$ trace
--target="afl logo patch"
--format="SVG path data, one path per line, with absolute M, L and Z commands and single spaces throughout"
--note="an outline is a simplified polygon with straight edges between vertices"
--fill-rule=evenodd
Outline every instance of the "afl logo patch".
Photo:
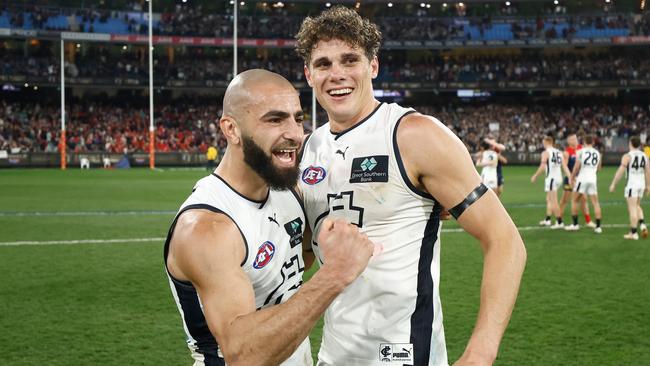
M 266 266 L 271 260 L 275 252 L 274 244 L 269 241 L 266 241 L 259 247 L 253 266 L 256 269 L 260 269 Z
M 316 166 L 310 166 L 304 170 L 302 176 L 302 181 L 309 185 L 314 185 L 324 180 L 326 176 L 326 172 L 324 168 Z

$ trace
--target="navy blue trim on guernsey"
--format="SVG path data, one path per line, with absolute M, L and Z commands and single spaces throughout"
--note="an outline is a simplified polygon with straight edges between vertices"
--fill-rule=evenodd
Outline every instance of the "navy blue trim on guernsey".
M 303 143 L 297 157 L 297 160 L 300 161 L 302 160 L 302 157 L 307 144 L 312 135 L 313 135 L 314 131 L 312 131 L 312 133 L 306 135 L 303 141 Z
M 308 225 L 308 220 L 306 210 L 302 199 L 299 194 L 298 194 L 294 188 L 289 188 L 289 189 L 294 196 L 298 202 L 302 210 L 303 214 L 305 217 L 305 218 L 306 224 L 305 222 L 306 228 Z
M 198 295 L 194 287 L 180 283 L 172 278 L 172 282 L 175 288 L 178 298 L 180 306 L 183 312 L 183 317 L 188 331 L 194 340 L 196 340 L 196 351 L 204 356 L 204 366 L 225 366 L 225 360 L 218 355 L 219 346 L 216 340 L 210 331 L 202 310 Z
M 330 130 L 331 134 L 335 135 L 334 141 L 338 139 L 343 135 L 356 128 L 371 118 L 379 109 L 384 103 L 380 102 L 378 106 L 367 116 L 357 123 L 349 128 L 339 132 L 334 132 Z
M 222 214 L 229 218 L 237 227 L 241 235 L 244 242 L 245 251 L 245 255 L 243 260 L 239 266 L 243 266 L 246 262 L 249 254 L 247 240 L 239 226 L 231 216 L 219 209 L 215 207 L 205 204 L 193 204 L 185 207 L 177 214 L 172 223 L 168 232 L 168 233 L 164 248 L 164 259 L 165 267 L 167 268 L 166 262 L 167 260 L 169 250 L 169 246 L 177 221 L 181 214 L 189 210 L 194 209 L 205 209 L 213 212 Z M 178 280 L 182 283 L 189 284 L 191 282 Z M 174 277 L 170 275 L 171 278 L 174 279 Z
M 179 280 L 172 275 L 167 267 L 167 261 L 171 239 L 178 220 L 182 213 L 194 209 L 204 209 L 227 216 L 237 227 L 241 234 L 245 244 L 246 254 L 240 266 L 244 265 L 248 256 L 248 247 L 246 239 L 243 233 L 235 221 L 229 215 L 215 207 L 204 204 L 195 204 L 184 207 L 175 217 L 170 227 L 164 247 L 164 253 L 163 257 L 166 270 L 174 286 L 183 314 L 183 318 L 188 331 L 192 337 L 196 342 L 196 351 L 204 356 L 204 362 L 205 366 L 225 366 L 225 361 L 218 356 L 218 343 L 210 331 L 203 313 L 197 292 L 193 285 L 188 281 Z
M 267 193 L 266 197 L 262 200 L 255 200 L 248 197 L 242 194 L 235 189 L 224 179 L 220 176 L 215 173 L 210 173 L 214 176 L 220 180 L 231 190 L 241 197 L 251 202 L 255 203 L 260 204 L 259 209 L 262 209 L 265 205 L 268 200 L 270 193 L 270 188 L 267 192 Z
M 438 231 L 440 223 L 440 214 L 442 210 L 442 206 L 436 203 L 426 224 L 424 234 L 421 245 L 418 266 L 417 295 L 415 309 L 411 317 L 411 327 L 410 342 L 413 346 L 414 359 L 413 365 L 428 365 L 431 349 L 432 327 L 434 316 L 434 285 L 431 270 L 431 265 L 433 258 L 434 246 L 438 238 Z
M 408 188 L 414 193 L 422 197 L 429 199 L 434 199 L 432 195 L 427 192 L 417 189 L 412 183 L 408 176 L 404 165 L 402 160 L 397 141 L 397 134 L 398 128 L 403 118 L 408 115 L 417 112 L 414 110 L 407 112 L 398 119 L 394 128 L 393 135 L 393 147 L 397 164 L 401 175 Z

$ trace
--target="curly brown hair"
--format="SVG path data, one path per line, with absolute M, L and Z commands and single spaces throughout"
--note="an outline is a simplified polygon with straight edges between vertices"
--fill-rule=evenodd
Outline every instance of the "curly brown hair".
M 318 16 L 314 18 L 308 17 L 304 20 L 296 37 L 297 41 L 296 51 L 300 57 L 302 57 L 306 65 L 309 65 L 313 48 L 320 40 L 327 41 L 334 39 L 342 40 L 352 46 L 362 48 L 370 61 L 377 55 L 381 41 L 381 33 L 377 25 L 362 17 L 353 10 L 342 6 L 336 6 L 323 12 Z

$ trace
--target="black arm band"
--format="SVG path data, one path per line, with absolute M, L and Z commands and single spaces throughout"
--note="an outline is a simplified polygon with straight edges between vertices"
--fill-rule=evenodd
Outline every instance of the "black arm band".
M 456 219 L 458 219 L 466 209 L 474 203 L 488 191 L 488 188 L 482 183 L 471 192 L 467 196 L 463 201 L 449 210 L 447 211 Z

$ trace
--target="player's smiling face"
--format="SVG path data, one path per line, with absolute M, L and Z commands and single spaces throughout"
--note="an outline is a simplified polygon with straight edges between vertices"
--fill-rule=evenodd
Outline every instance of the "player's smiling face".
M 314 88 L 318 100 L 322 107 L 327 111 L 330 122 L 346 125 L 352 125 L 371 113 L 375 106 L 372 84 L 372 79 L 376 77 L 378 72 L 378 62 L 376 57 L 369 61 L 361 47 L 353 47 L 341 40 L 334 39 L 327 41 L 320 40 L 313 48 L 310 63 L 305 68 L 305 74 L 310 86 Z
M 291 187 L 296 184 L 298 176 L 298 161 L 297 157 L 304 136 L 303 125 L 303 114 L 298 96 L 295 90 L 264 90 L 262 100 L 258 100 L 256 104 L 249 106 L 245 113 L 255 121 L 250 126 L 250 128 L 242 129 L 242 144 L 245 162 L 274 189 L 283 189 Z

